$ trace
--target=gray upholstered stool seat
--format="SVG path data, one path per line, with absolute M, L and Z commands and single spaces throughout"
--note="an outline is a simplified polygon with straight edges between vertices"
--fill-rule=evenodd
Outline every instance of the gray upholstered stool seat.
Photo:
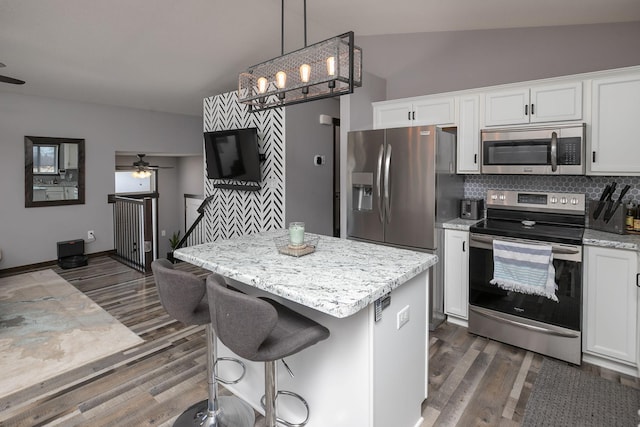
M 253 427 L 255 420 L 254 411 L 249 405 L 237 398 L 228 396 L 218 397 L 216 370 L 216 363 L 220 360 L 232 360 L 228 358 L 216 359 L 216 339 L 214 330 L 211 325 L 209 302 L 206 293 L 206 281 L 191 273 L 173 269 L 172 263 L 165 259 L 159 259 L 152 262 L 152 268 L 161 304 L 170 315 L 177 320 L 187 325 L 206 325 L 207 337 L 207 366 L 209 398 L 193 405 L 181 414 L 175 422 L 173 426 L 248 427 Z M 228 381 L 219 380 L 228 384 L 238 382 L 244 374 L 244 364 L 236 359 L 231 359 L 241 364 L 243 371 L 242 376 L 236 380 Z M 224 282 L 223 278 L 218 276 L 216 280 Z
M 292 392 L 277 392 L 276 361 L 301 351 L 329 337 L 330 333 L 327 328 L 308 318 L 270 299 L 251 296 L 228 289 L 225 282 L 214 276 L 208 276 L 207 281 L 207 290 L 212 324 L 219 338 L 231 351 L 248 360 L 265 362 L 265 424 L 269 427 L 274 427 L 277 421 L 290 426 L 300 426 L 306 424 L 308 417 L 302 423 L 294 424 L 276 417 L 275 399 L 278 393 L 284 393 L 297 397 L 308 407 L 304 399 Z

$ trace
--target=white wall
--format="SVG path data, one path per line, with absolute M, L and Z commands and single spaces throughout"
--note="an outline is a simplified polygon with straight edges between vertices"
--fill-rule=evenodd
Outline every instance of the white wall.
M 2 93 L 0 97 L 0 245 L 3 255 L 0 265 L 1 269 L 55 260 L 58 241 L 80 238 L 86 238 L 87 230 L 95 230 L 96 241 L 85 246 L 86 253 L 94 253 L 113 249 L 113 229 L 112 206 L 107 203 L 107 195 L 114 192 L 115 151 L 127 151 L 202 155 L 202 118 L 66 101 L 48 98 Z M 24 208 L 24 135 L 77 138 L 85 139 L 86 165 L 86 203 L 82 205 Z M 182 203 L 173 199 L 172 204 Z

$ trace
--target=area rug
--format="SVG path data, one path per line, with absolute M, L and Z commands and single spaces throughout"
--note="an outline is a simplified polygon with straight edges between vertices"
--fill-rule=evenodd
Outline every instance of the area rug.
M 638 411 L 640 407 L 640 391 L 624 385 L 601 378 L 589 373 L 551 359 L 545 358 L 542 364 L 526 406 L 522 427 L 559 426 L 606 427 L 621 426 L 628 427 L 640 425 L 640 418 Z
M 107 356 L 139 344 L 144 341 L 86 296 L 50 269 L 0 279 L 0 398 Z

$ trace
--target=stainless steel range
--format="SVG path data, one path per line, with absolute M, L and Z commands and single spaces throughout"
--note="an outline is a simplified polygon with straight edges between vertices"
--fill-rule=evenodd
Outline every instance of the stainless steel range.
M 582 239 L 585 221 L 585 194 L 524 192 L 489 190 L 487 194 L 487 214 L 485 220 L 470 228 L 469 295 L 469 311 L 468 330 L 473 333 L 580 365 L 581 359 L 582 248 Z M 494 275 L 494 239 L 498 242 L 512 242 L 551 247 L 551 257 L 555 275 L 557 302 L 547 297 L 509 290 L 490 283 Z

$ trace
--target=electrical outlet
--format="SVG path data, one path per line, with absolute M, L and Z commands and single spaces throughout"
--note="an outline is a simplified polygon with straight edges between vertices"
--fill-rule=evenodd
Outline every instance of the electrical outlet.
M 89 230 L 87 233 L 87 239 L 88 241 L 92 241 L 95 240 L 95 235 L 93 230 Z
M 410 306 L 408 305 L 401 310 L 397 313 L 397 328 L 398 330 L 408 322 L 410 318 Z

